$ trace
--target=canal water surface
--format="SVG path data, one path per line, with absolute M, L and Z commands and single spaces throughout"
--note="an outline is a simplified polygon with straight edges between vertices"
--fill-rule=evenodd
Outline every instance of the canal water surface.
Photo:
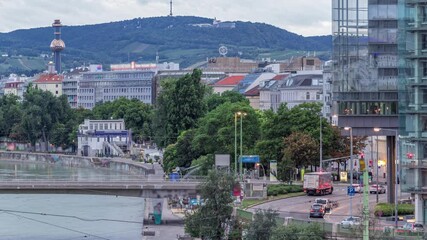
M 97 239 L 141 239 L 142 223 L 144 212 L 144 202 L 142 198 L 107 195 L 83 195 L 61 194 L 0 194 L 0 239 L 42 239 L 46 240 Z M 62 181 L 60 180 L 87 181 L 143 180 L 141 176 L 120 172 L 112 171 L 105 168 L 74 168 L 47 164 L 0 161 L 0 181 L 18 181 L 24 179 L 44 180 L 48 179 Z

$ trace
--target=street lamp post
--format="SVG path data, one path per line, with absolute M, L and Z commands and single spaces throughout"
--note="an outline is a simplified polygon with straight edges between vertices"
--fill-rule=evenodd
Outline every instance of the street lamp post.
M 385 131 L 390 131 L 395 133 L 395 139 L 396 137 L 395 144 L 395 152 L 396 156 L 394 160 L 395 160 L 395 189 L 394 187 L 395 193 L 395 211 L 394 209 L 395 214 L 394 218 L 395 222 L 395 227 L 397 230 L 398 224 L 398 160 L 397 160 L 399 156 L 399 139 L 398 130 L 394 129 L 374 128 L 375 133 L 376 132 Z M 377 191 L 378 193 L 378 189 L 377 187 Z
M 235 133 L 235 163 L 234 174 L 237 178 L 238 170 L 238 165 L 237 148 L 237 118 L 240 117 L 240 154 L 239 158 L 243 157 L 242 156 L 242 118 L 247 114 L 243 112 L 238 112 L 234 113 L 234 117 Z M 240 165 L 239 163 L 240 169 L 239 173 L 242 178 L 242 163 L 240 158 Z
M 377 136 L 376 146 L 377 158 L 376 174 L 376 180 L 378 186 L 379 184 L 379 160 L 378 145 L 379 145 L 378 142 L 378 134 Z M 379 201 L 379 196 L 378 191 L 377 189 L 376 196 L 376 203 L 380 202 Z
M 235 160 L 234 175 L 236 178 L 237 174 L 237 119 L 238 113 L 239 113 L 241 112 L 236 112 L 235 114 L 234 112 L 234 117 L 235 133 Z
M 242 155 L 243 157 L 242 149 L 243 143 L 242 145 L 243 139 L 243 134 L 242 130 L 243 116 L 246 116 L 246 113 L 242 112 L 240 112 L 240 174 L 242 182 L 243 180 L 243 172 Z
M 320 113 L 320 142 L 319 140 L 320 144 L 320 162 L 319 169 L 320 167 L 319 171 L 322 171 L 323 152 L 322 139 L 323 141 L 322 136 L 323 138 L 322 133 L 322 116 Z
M 350 186 L 353 187 L 353 134 L 352 127 L 345 127 L 344 129 L 348 131 L 350 131 Z M 350 197 L 350 202 L 349 200 L 350 206 L 350 216 L 352 216 L 352 200 L 353 196 L 351 194 Z

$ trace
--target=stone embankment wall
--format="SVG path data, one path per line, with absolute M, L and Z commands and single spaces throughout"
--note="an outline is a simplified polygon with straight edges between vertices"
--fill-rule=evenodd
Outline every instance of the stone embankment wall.
M 113 170 L 131 173 L 136 174 L 153 174 L 153 172 L 141 163 L 126 159 L 104 158 L 91 157 L 87 157 L 72 155 L 55 154 L 47 153 L 20 152 L 8 151 L 0 151 L 0 160 L 16 161 L 31 162 L 50 163 L 54 164 L 58 164 L 62 166 L 73 167 L 102 167 L 109 168 Z

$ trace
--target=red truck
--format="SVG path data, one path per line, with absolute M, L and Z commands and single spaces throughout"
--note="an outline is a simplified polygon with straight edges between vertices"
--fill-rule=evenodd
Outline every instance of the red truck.
M 332 177 L 330 172 L 314 172 L 310 173 L 306 173 L 304 176 L 303 191 L 309 195 L 319 195 L 332 194 L 333 190 Z

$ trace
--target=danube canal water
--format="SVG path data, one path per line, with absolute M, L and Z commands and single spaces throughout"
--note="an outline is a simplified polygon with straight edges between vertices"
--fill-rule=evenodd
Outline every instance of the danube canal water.
M 106 239 L 141 239 L 142 225 L 144 213 L 144 198 L 103 195 L 42 194 L 0 194 L 0 239 L 12 239 L 33 240 L 37 239 L 50 240 Z M 49 179 L 61 181 L 62 180 L 86 181 L 143 180 L 141 176 L 114 171 L 104 168 L 74 168 L 49 164 L 0 161 L 0 181 L 17 181 L 24 179 L 44 180 Z

